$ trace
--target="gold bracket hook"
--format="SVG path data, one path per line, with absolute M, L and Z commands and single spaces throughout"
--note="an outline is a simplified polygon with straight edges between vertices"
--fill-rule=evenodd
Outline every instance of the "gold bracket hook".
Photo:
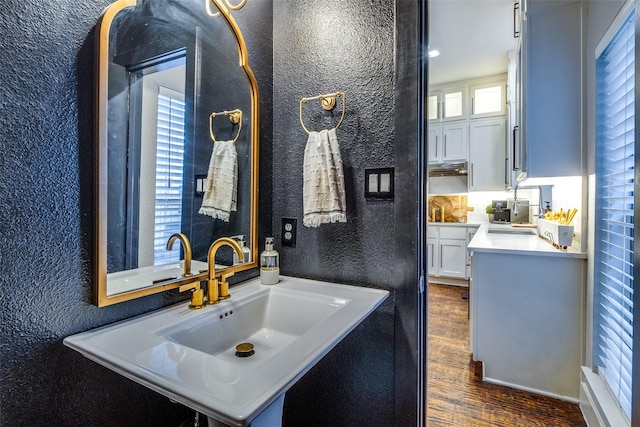
M 210 117 L 210 121 L 209 125 L 210 135 L 213 142 L 217 142 L 213 129 L 213 120 L 216 116 L 223 115 L 227 116 L 232 124 L 235 125 L 239 124 L 238 130 L 234 139 L 233 140 L 234 144 L 236 142 L 240 134 L 242 127 L 242 111 L 239 109 L 229 111 L 215 112 L 211 113 Z
M 245 4 L 247 0 L 242 0 L 236 5 L 232 5 L 229 0 L 223 0 L 227 8 L 228 8 L 234 11 L 240 10 Z M 205 0 L 205 2 L 207 14 L 213 17 L 216 17 L 220 15 L 220 11 L 215 11 L 217 12 L 212 11 L 211 4 L 214 0 Z
M 327 111 L 330 111 L 334 109 L 336 104 L 336 96 L 330 96 L 328 97 L 321 97 L 320 102 L 322 108 Z
M 229 119 L 232 124 L 237 124 L 240 122 L 242 114 L 240 110 L 229 113 Z

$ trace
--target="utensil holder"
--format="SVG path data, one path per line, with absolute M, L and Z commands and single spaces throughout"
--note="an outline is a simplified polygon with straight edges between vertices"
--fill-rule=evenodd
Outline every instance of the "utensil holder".
M 572 245 L 574 233 L 574 227 L 570 225 L 565 225 L 555 222 L 543 219 L 539 219 L 537 225 L 539 236 L 551 242 L 552 244 L 557 245 L 565 249 Z

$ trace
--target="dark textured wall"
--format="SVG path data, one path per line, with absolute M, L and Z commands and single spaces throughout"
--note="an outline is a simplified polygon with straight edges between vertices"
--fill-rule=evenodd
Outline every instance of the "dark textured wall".
M 0 426 L 176 426 L 193 415 L 191 411 L 90 361 L 61 344 L 65 336 L 149 311 L 186 298 L 174 291 L 102 308 L 92 306 L 93 187 L 93 84 L 94 26 L 109 1 L 91 0 L 80 2 L 69 0 L 6 0 L 0 12 L 0 64 L 0 197 Z M 256 34 L 247 38 L 250 59 L 261 90 L 263 143 L 268 151 L 271 145 L 272 23 L 270 0 L 248 2 L 238 18 L 244 31 L 249 28 Z M 270 224 L 270 186 L 261 186 L 265 209 L 260 219 Z M 256 271 L 234 276 L 238 280 L 254 275 Z
M 329 0 L 274 1 L 273 204 L 273 232 L 281 258 L 281 270 L 284 274 L 386 289 L 391 292 L 390 298 L 323 360 L 289 391 L 285 400 L 285 426 L 416 425 L 416 329 L 395 328 L 395 292 L 397 283 L 396 261 L 408 258 L 414 261 L 402 264 L 412 279 L 408 284 L 413 296 L 406 320 L 416 323 L 414 308 L 416 304 L 415 231 L 415 157 L 396 164 L 394 152 L 398 136 L 395 124 L 396 96 L 394 52 L 395 1 Z M 302 188 L 303 158 L 307 135 L 299 122 L 299 102 L 302 98 L 336 91 L 346 92 L 346 117 L 337 132 L 344 167 L 347 196 L 347 223 L 323 224 L 318 228 L 302 227 Z M 398 201 L 371 201 L 364 198 L 365 168 L 394 167 L 402 170 L 402 198 L 409 198 L 409 209 L 396 216 L 395 205 Z M 304 117 L 308 128 L 320 129 L 334 127 L 340 115 L 340 100 L 332 121 L 324 117 L 318 103 L 304 104 Z M 297 244 L 295 248 L 279 246 L 282 217 L 298 218 Z M 406 352 L 404 360 L 415 359 L 401 368 L 410 373 L 401 376 L 411 390 L 399 386 L 401 395 L 396 394 L 394 358 L 397 351 Z M 396 234 L 396 222 L 414 228 L 408 239 L 396 244 L 397 239 L 406 238 L 406 233 Z M 415 150 L 415 134 L 413 139 L 402 149 Z M 399 132 L 410 135 L 415 126 Z
M 416 398 L 415 241 L 415 139 L 408 128 L 396 129 L 394 111 L 413 111 L 413 99 L 398 92 L 397 81 L 404 85 L 414 77 L 409 73 L 396 81 L 394 63 L 394 1 L 279 0 L 272 1 L 252 0 L 236 16 L 247 40 L 250 62 L 260 86 L 261 124 L 260 243 L 266 233 L 275 235 L 284 274 L 390 289 L 391 298 L 331 352 L 286 395 L 285 426 L 415 425 Z M 61 344 L 65 336 L 162 307 L 185 297 L 171 292 L 99 309 L 91 305 L 93 227 L 93 26 L 109 1 L 33 0 L 7 0 L 0 12 L 0 26 L 2 30 L 0 142 L 0 317 L 0 425 L 7 426 L 141 425 L 176 426 L 192 412 L 86 359 Z M 309 229 L 302 227 L 301 164 L 306 136 L 298 122 L 299 98 L 337 90 L 347 92 L 347 114 L 339 133 L 347 182 L 348 222 Z M 392 202 L 369 202 L 363 198 L 364 167 L 395 166 L 401 190 Z M 281 217 L 299 218 L 298 247 L 282 249 L 279 244 Z M 417 15 L 407 14 L 395 29 L 410 33 Z M 235 275 L 236 282 L 256 272 Z

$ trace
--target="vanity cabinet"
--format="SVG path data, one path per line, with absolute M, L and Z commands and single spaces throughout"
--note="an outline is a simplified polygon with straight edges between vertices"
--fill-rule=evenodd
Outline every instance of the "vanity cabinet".
M 474 233 L 477 227 L 467 227 L 463 225 L 432 225 L 430 224 L 428 228 L 427 244 L 428 256 L 428 272 L 431 282 L 456 283 L 445 279 L 460 279 L 465 282 L 469 277 L 469 255 L 467 249 L 467 245 Z
M 583 100 L 582 85 L 582 5 L 580 1 L 567 2 L 527 1 L 526 5 L 525 18 L 519 22 L 519 38 L 516 43 L 519 60 L 517 73 L 520 92 L 518 120 L 514 129 L 517 140 L 512 159 L 519 171 L 526 171 L 528 177 L 583 176 L 582 149 L 582 104 Z
M 463 161 L 467 161 L 468 150 L 469 126 L 467 122 L 439 125 L 430 125 L 428 132 L 428 144 L 429 163 L 437 163 Z
M 506 121 L 502 119 L 491 119 L 471 122 L 470 127 L 469 156 L 469 191 L 504 191 L 507 179 L 506 126 Z

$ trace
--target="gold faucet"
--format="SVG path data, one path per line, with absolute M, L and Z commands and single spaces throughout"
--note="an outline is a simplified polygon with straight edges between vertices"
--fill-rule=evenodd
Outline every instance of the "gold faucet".
M 230 297 L 228 290 L 229 286 L 226 278 L 233 276 L 234 272 L 232 272 L 221 274 L 220 282 L 217 278 L 217 275 L 215 269 L 215 255 L 218 249 L 225 245 L 232 247 L 235 251 L 239 260 L 243 260 L 244 256 L 241 248 L 237 241 L 231 238 L 223 237 L 213 242 L 208 251 L 208 275 L 207 298 L 207 304 L 215 304 Z
M 171 235 L 167 243 L 166 248 L 167 250 L 171 250 L 175 240 L 180 240 L 184 251 L 184 260 L 182 277 L 192 277 L 191 269 L 192 251 L 188 238 L 184 233 L 176 233 Z M 200 281 L 189 283 L 179 287 L 179 291 L 183 292 L 188 290 L 192 290 L 190 309 L 198 309 L 205 306 L 204 299 L 204 290 L 200 288 Z
M 166 250 L 171 250 L 174 242 L 177 239 L 181 241 L 184 252 L 184 259 L 183 272 L 182 277 L 188 277 L 192 276 L 191 269 L 192 252 L 190 243 L 186 235 L 182 233 L 174 233 L 169 239 L 166 246 Z

